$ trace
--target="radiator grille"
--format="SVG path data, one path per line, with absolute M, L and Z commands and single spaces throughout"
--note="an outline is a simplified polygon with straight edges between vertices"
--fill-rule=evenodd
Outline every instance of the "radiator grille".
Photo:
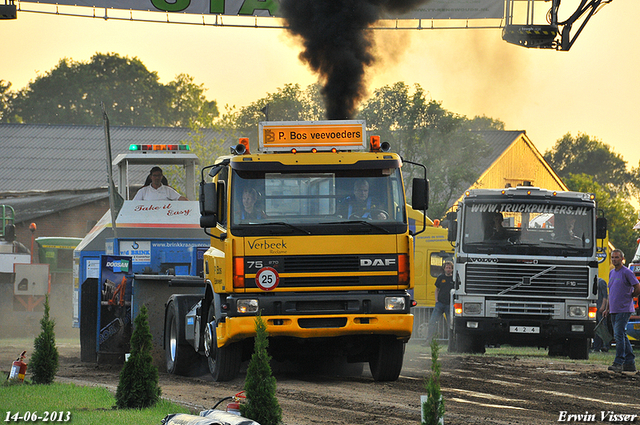
M 588 296 L 589 286 L 589 268 L 585 266 L 557 266 L 537 264 L 476 263 L 467 263 L 466 268 L 466 293 L 472 295 L 483 295 L 490 296 L 503 295 L 507 297 L 536 297 L 553 298 L 584 297 Z

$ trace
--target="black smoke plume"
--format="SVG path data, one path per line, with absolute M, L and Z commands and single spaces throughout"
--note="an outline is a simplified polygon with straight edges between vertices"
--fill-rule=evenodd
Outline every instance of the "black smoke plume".
M 373 64 L 376 59 L 371 52 L 372 44 L 372 33 L 367 29 L 381 17 L 383 12 L 398 13 L 405 13 L 428 0 L 281 0 L 279 10 L 287 22 L 289 31 L 303 39 L 304 50 L 300 55 L 300 59 L 308 64 L 320 77 L 323 87 L 322 91 L 327 111 L 327 119 L 352 119 L 355 115 L 358 103 L 367 94 L 364 80 L 365 68 Z

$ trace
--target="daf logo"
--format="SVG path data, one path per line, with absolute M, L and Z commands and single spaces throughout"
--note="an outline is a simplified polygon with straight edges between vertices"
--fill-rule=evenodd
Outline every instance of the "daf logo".
M 387 266 L 391 266 L 396 264 L 396 260 L 394 259 L 360 259 L 360 266 L 363 267 Z

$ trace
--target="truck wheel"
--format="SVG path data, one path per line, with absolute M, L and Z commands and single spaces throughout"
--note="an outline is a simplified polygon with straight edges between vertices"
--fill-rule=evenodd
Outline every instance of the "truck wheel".
M 242 355 L 242 346 L 239 342 L 228 344 L 222 347 L 217 346 L 216 328 L 214 304 L 212 303 L 209 308 L 205 333 L 205 350 L 209 351 L 207 357 L 209 370 L 215 382 L 230 381 L 237 376 L 241 365 Z
M 382 336 L 379 341 L 379 345 L 377 351 L 369 362 L 370 369 L 375 381 L 393 381 L 397 380 L 402 368 L 405 345 L 403 341 L 399 340 L 393 336 Z
M 451 353 L 458 353 L 459 351 L 457 340 L 458 335 L 454 332 L 450 332 L 450 333 L 448 341 L 448 352 Z
M 195 376 L 201 374 L 202 368 L 197 366 L 202 364 L 203 358 L 188 344 L 184 338 L 184 334 L 179 330 L 184 328 L 183 318 L 180 314 L 177 302 L 171 301 L 167 308 L 164 337 L 165 337 L 165 355 L 167 371 L 172 374 L 176 374 L 186 376 Z
M 474 337 L 467 334 L 456 334 L 454 339 L 454 343 L 456 347 L 456 352 L 462 353 L 466 353 L 485 354 L 485 343 L 483 339 L 479 337 Z
M 570 359 L 583 360 L 588 360 L 589 356 L 589 339 L 569 339 L 568 344 L 568 355 Z

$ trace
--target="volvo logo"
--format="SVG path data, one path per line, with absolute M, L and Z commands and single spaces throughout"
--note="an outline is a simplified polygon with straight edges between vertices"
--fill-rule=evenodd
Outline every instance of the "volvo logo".
M 471 262 L 475 262 L 482 263 L 480 262 L 491 263 L 497 263 L 499 259 L 495 258 L 481 258 L 469 257 L 469 259 Z

